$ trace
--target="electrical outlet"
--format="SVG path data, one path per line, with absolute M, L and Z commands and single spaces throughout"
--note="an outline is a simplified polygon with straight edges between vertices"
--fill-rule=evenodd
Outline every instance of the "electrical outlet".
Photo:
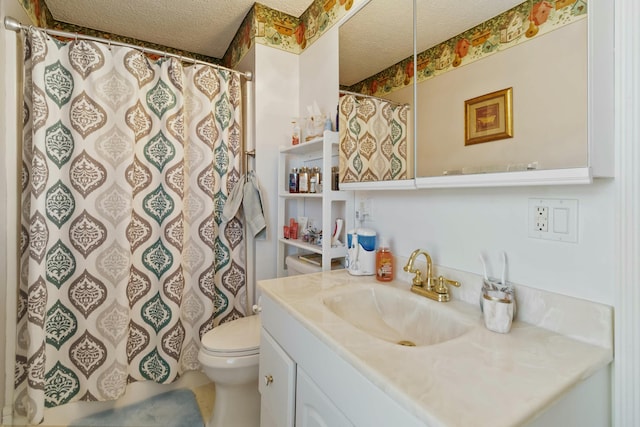
M 373 199 L 371 198 L 366 198 L 364 201 L 364 211 L 366 215 L 367 220 L 371 222 L 374 221 L 373 208 Z
M 546 206 L 535 206 L 535 229 L 540 232 L 548 232 L 548 216 L 549 208 Z
M 373 200 L 370 198 L 361 198 L 358 203 L 358 208 L 356 211 L 356 218 L 364 222 L 369 222 L 373 221 Z
M 529 199 L 529 222 L 528 220 L 529 237 L 541 239 L 570 242 L 577 242 L 578 220 L 578 201 L 569 199 Z

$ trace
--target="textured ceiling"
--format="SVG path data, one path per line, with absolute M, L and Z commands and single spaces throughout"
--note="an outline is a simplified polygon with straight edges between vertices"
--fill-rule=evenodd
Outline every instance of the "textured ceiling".
M 222 58 L 244 18 L 254 4 L 254 0 L 60 0 L 44 0 L 56 20 L 85 27 L 192 52 L 216 58 Z M 259 3 L 276 10 L 298 17 L 308 8 L 313 0 L 260 0 Z
M 60 21 L 216 58 L 222 58 L 244 18 L 253 5 L 252 0 L 44 0 L 54 18 Z M 412 51 L 412 0 L 372 0 L 340 29 L 340 83 L 349 86 L 366 78 L 409 56 Z M 503 12 L 522 2 L 522 0 L 417 0 L 418 16 L 418 51 L 423 51 Z M 313 0 L 260 0 L 261 4 L 299 18 Z

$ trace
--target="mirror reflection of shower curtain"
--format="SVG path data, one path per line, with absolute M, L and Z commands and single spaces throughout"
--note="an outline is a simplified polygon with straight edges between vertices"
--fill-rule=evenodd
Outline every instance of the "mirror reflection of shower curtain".
M 243 224 L 239 216 L 223 225 L 220 216 L 227 196 L 241 175 L 241 77 L 236 73 L 203 65 L 185 67 L 175 58 L 152 62 L 137 50 L 81 40 L 61 43 L 32 28 L 25 37 L 25 86 L 22 197 L 21 264 L 16 375 L 16 412 L 35 424 L 42 421 L 44 408 L 79 400 L 111 400 L 122 395 L 128 382 L 143 380 L 170 383 L 184 372 L 200 368 L 197 359 L 200 337 L 217 324 L 245 315 L 246 295 Z
M 409 106 L 394 103 L 375 98 L 357 96 L 348 94 L 341 97 L 339 104 L 340 137 L 339 168 L 341 182 L 354 182 L 377 181 L 407 179 L 407 117 L 409 113 Z

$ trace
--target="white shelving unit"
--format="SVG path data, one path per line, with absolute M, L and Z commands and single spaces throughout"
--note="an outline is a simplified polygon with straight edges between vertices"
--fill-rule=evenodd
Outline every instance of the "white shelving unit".
M 331 166 L 338 166 L 338 148 L 339 138 L 337 132 L 324 131 L 323 137 L 296 145 L 281 148 L 279 153 L 278 176 L 278 270 L 278 278 L 286 275 L 285 258 L 290 255 L 316 253 L 322 255 L 322 270 L 330 270 L 334 259 L 343 259 L 346 255 L 346 231 L 353 228 L 354 200 L 352 191 L 332 191 L 331 186 Z M 299 168 L 303 166 L 320 166 L 322 173 L 322 193 L 289 193 L 289 174 L 292 168 Z M 302 230 L 299 230 L 299 239 L 284 239 L 283 227 L 289 224 L 289 218 L 297 219 L 302 216 L 306 216 L 314 227 L 322 230 L 322 245 L 311 244 L 302 240 Z M 343 244 L 335 246 L 330 245 L 336 218 L 343 218 L 344 224 L 338 240 Z

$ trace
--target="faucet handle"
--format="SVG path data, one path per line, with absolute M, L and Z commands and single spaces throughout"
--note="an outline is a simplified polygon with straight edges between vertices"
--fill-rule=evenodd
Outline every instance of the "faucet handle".
M 412 284 L 418 286 L 422 286 L 424 285 L 421 272 L 420 270 L 412 270 L 411 272 L 415 274 L 415 275 L 412 281 Z
M 447 285 L 447 284 L 453 286 L 460 287 L 460 283 L 454 280 L 448 279 L 440 275 L 437 280 L 437 286 L 436 284 L 435 292 L 439 294 L 448 294 L 449 292 Z

